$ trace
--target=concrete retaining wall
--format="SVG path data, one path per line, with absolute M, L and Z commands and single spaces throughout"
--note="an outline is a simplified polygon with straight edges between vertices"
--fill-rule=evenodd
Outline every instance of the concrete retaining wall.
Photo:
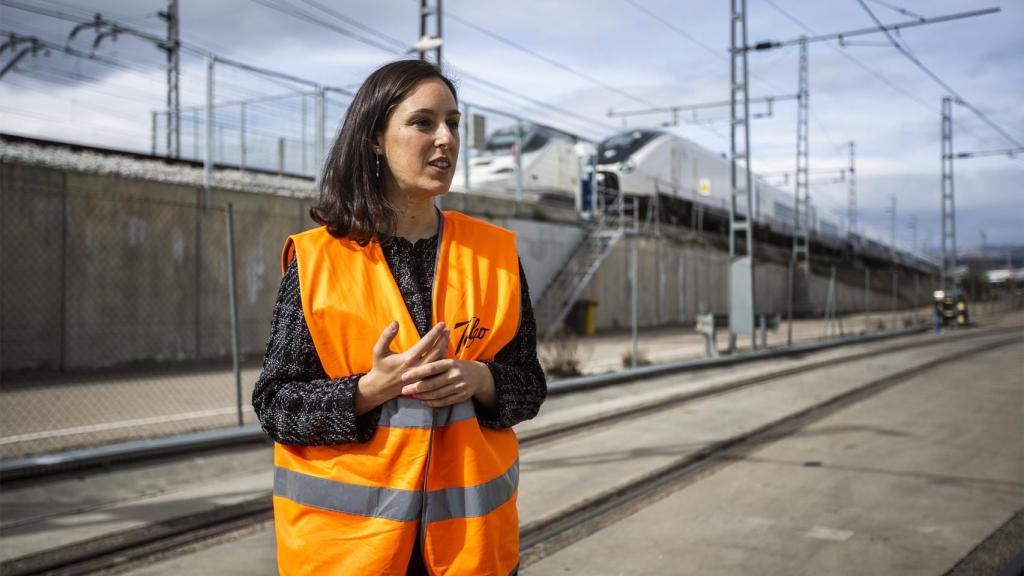
M 194 187 L 8 163 L 0 164 L 3 203 L 2 262 L 4 273 L 0 330 L 0 363 L 6 376 L 26 371 L 78 371 L 115 366 L 224 358 L 231 352 L 224 205 L 233 203 L 241 345 L 244 355 L 262 355 L 280 276 L 280 250 L 283 238 L 312 224 L 305 213 L 309 202 L 302 199 L 213 189 L 209 210 L 200 210 L 201 191 Z
M 693 322 L 697 314 L 710 313 L 722 315 L 727 314 L 728 255 L 713 247 L 690 244 L 684 245 L 665 239 L 640 237 L 636 240 L 639 254 L 638 323 L 644 327 Z M 594 276 L 583 297 L 597 302 L 597 330 L 620 329 L 630 327 L 630 239 L 623 239 L 614 249 Z M 756 314 L 786 314 L 788 291 L 788 268 L 779 264 L 760 262 L 755 267 Z M 837 276 L 835 295 L 839 313 L 856 313 L 865 311 L 865 293 L 861 271 L 845 270 L 841 276 Z M 891 272 L 878 270 L 872 279 L 872 292 L 868 304 L 874 311 L 891 310 Z M 829 277 L 813 274 L 808 281 L 808 294 L 813 315 L 823 315 L 826 307 Z M 905 277 L 899 287 L 898 308 L 907 308 L 914 299 L 913 280 Z M 917 299 L 919 305 L 926 305 L 929 294 L 924 284 L 920 284 Z
M 263 354 L 280 277 L 280 249 L 286 236 L 313 226 L 307 214 L 310 198 L 214 188 L 208 210 L 201 209 L 202 194 L 199 186 L 147 180 L 5 161 L 0 163 L 2 214 L 0 265 L 3 276 L 0 310 L 0 369 L 6 378 L 24 373 L 92 370 L 118 366 L 222 360 L 231 353 L 224 205 L 233 204 L 241 348 L 243 355 L 256 359 Z M 640 325 L 648 326 L 691 321 L 698 312 L 726 313 L 726 254 L 711 248 L 640 237 Z M 452 194 L 444 199 L 444 208 L 462 209 L 464 199 L 470 211 L 517 232 L 520 255 L 535 302 L 584 236 L 569 208 L 519 207 L 498 199 Z M 622 328 L 629 325 L 629 240 L 619 243 L 584 294 L 598 303 L 598 329 Z M 785 312 L 786 268 L 771 263 L 757 266 L 759 312 Z M 845 310 L 862 310 L 863 296 L 860 287 L 839 285 L 840 305 Z M 826 279 L 815 277 L 809 290 L 816 309 L 823 310 Z M 885 293 L 874 296 L 879 308 L 888 301 Z

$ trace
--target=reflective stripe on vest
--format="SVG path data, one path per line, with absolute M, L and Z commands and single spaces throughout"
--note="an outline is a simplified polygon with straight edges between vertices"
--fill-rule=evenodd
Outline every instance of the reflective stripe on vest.
M 363 486 L 330 481 L 319 477 L 302 474 L 283 468 L 275 467 L 274 494 L 303 505 L 334 512 L 405 522 L 419 520 L 423 509 L 422 491 Z M 504 473 L 491 481 L 477 486 L 449 488 L 427 492 L 426 523 L 437 522 L 453 519 L 484 516 L 510 500 L 517 490 L 519 466 L 518 461 Z
M 424 560 L 431 574 L 510 574 L 518 566 L 518 518 L 515 505 L 518 485 L 518 447 L 514 432 L 480 427 L 472 400 L 435 410 L 412 398 L 399 397 L 382 405 L 376 433 L 368 442 L 329 446 L 275 446 L 274 498 L 279 570 L 283 574 L 404 574 L 420 522 Z M 399 332 L 392 344 L 392 352 L 407 350 L 420 338 L 377 242 L 361 247 L 318 228 L 290 237 L 281 257 L 283 267 L 297 259 L 304 316 L 325 371 L 331 379 L 368 372 L 372 366 L 372 349 L 382 330 L 393 320 L 399 321 Z M 514 337 L 519 321 L 519 270 L 513 234 L 495 226 L 454 212 L 443 213 L 433 287 L 433 322 L 442 321 L 453 331 L 446 357 L 489 361 Z

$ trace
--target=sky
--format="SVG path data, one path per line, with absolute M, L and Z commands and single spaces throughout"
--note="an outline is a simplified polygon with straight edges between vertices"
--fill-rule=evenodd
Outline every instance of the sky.
M 478 1 L 444 0 L 444 64 L 459 86 L 461 100 L 514 114 L 598 140 L 625 128 L 657 126 L 669 120 L 668 114 L 610 118 L 608 112 L 729 99 L 729 2 L 664 0 Z M 890 206 L 895 196 L 897 243 L 907 247 L 936 246 L 940 240 L 940 102 L 947 91 L 878 34 L 859 38 L 850 46 L 825 41 L 809 45 L 810 167 L 813 172 L 811 194 L 816 206 L 842 221 L 846 217 L 847 183 L 828 182 L 848 163 L 848 142 L 855 141 L 859 222 L 871 233 L 887 241 L 891 225 Z M 340 1 L 317 0 L 180 0 L 181 35 L 191 49 L 182 55 L 181 99 L 184 107 L 202 105 L 206 87 L 202 51 L 351 91 L 375 68 L 397 57 L 419 37 L 418 0 Z M 893 37 L 940 79 L 1018 142 L 1024 142 L 1024 34 L 1024 0 L 748 0 L 748 40 L 755 42 L 873 27 L 866 5 L 882 22 L 891 23 L 995 7 L 1000 13 L 904 29 Z M 93 53 L 107 60 L 101 64 L 52 50 L 49 56 L 26 57 L 0 80 L 0 132 L 143 151 L 151 149 L 151 111 L 166 107 L 165 55 L 152 45 L 123 35 L 115 43 L 106 38 Z M 955 160 L 958 246 L 1024 244 L 1024 157 L 996 156 Z M 167 5 L 162 0 L 0 0 L 0 30 L 90 51 L 94 35 L 88 30 L 67 42 L 72 27 L 96 14 L 159 36 L 167 29 L 156 13 Z M 216 74 L 217 101 L 227 108 L 244 99 L 291 95 L 247 107 L 249 159 L 276 157 L 278 136 L 286 136 L 289 162 L 299 163 L 303 100 L 308 139 L 311 135 L 312 99 L 295 95 L 301 86 L 221 65 Z M 771 116 L 751 122 L 752 167 L 761 174 L 791 171 L 795 165 L 796 104 L 776 102 Z M 798 48 L 750 53 L 751 96 L 788 95 L 797 92 Z M 954 106 L 954 149 L 957 153 L 1012 149 L 1015 145 L 964 106 Z M 729 151 L 727 109 L 720 108 L 672 130 L 716 152 Z M 328 132 L 335 131 L 348 98 L 339 93 L 328 97 Z M 187 155 L 192 149 L 190 116 L 184 114 L 181 139 Z M 225 133 L 238 130 L 238 110 L 225 115 Z M 307 143 L 304 167 L 312 170 L 312 151 Z M 491 113 L 489 127 L 509 121 Z M 0 64 L 10 62 L 12 51 L 3 52 Z

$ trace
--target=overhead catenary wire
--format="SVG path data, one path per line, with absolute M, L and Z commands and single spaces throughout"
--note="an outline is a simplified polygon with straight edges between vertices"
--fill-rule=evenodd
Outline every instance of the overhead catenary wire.
M 694 36 L 665 19 L 639 3 L 635 0 L 622 0 L 625 2 L 658 21 L 681 36 L 718 58 L 723 59 L 728 58 L 723 54 L 724 50 L 715 49 Z
M 12 109 L 0 105 L 0 115 L 5 114 L 47 122 L 62 126 L 63 130 L 69 130 L 93 134 L 97 131 L 98 127 L 87 127 L 81 126 L 75 123 L 69 123 L 68 118 L 60 118 L 38 113 Z M 109 133 L 115 133 L 125 137 L 136 138 L 140 137 L 139 133 L 126 131 L 118 128 L 103 126 L 102 131 L 105 135 Z M 26 89 L 35 89 L 26 86 Z
M 994 122 L 979 109 L 970 103 L 948 84 L 932 71 L 919 59 L 896 39 L 888 30 L 883 29 L 884 33 L 896 49 L 899 51 L 951 95 L 957 103 L 969 109 L 993 129 L 1018 148 L 1024 147 L 1019 141 Z M 856 0 L 878 26 L 882 26 L 881 22 L 863 0 Z
M 842 49 L 830 43 L 826 43 L 829 48 L 843 57 L 895 91 L 919 105 L 922 109 L 934 114 L 935 106 L 893 82 L 879 72 L 873 69 Z M 780 6 L 773 0 L 763 0 L 782 15 L 810 34 L 816 36 L 820 34 Z M 961 126 L 968 134 L 976 135 L 967 126 Z M 959 127 L 962 123 L 959 119 L 953 120 Z M 838 145 L 836 150 L 844 149 L 845 145 Z M 812 119 L 815 117 L 812 109 Z
M 915 18 L 922 20 L 927 19 L 923 16 L 901 7 L 884 1 L 885 0 L 871 0 L 872 2 L 882 6 L 886 7 L 899 13 L 910 17 Z
M 826 44 L 830 49 L 839 54 L 894 90 L 905 96 L 929 111 L 933 111 L 934 106 L 927 103 L 922 99 L 894 83 L 886 77 L 871 68 L 845 51 L 831 44 Z M 764 2 L 805 31 L 813 35 L 818 35 L 817 32 L 777 4 L 774 0 L 763 0 Z
M 559 61 L 538 52 L 471 21 L 454 13 L 450 9 L 446 9 L 444 13 L 445 17 L 479 32 L 499 42 L 547 63 L 559 69 L 574 75 L 614 93 L 647 106 L 657 106 L 648 100 L 605 82 L 591 75 L 575 69 Z
M 162 76 L 165 72 L 162 67 L 141 65 L 90 52 L 85 52 L 55 41 L 37 36 L 32 36 L 48 49 L 70 55 L 92 63 L 95 63 L 133 74 L 147 81 L 162 86 L 166 85 Z M 26 38 L 12 31 L 0 29 L 0 36 Z M 198 97 L 200 94 L 200 90 L 184 88 L 184 91 Z M 90 77 L 88 79 L 99 82 L 102 78 Z
M 250 0 L 255 3 L 301 20 L 318 25 L 368 45 L 393 54 L 402 52 L 394 46 L 388 45 L 343 27 L 326 22 L 303 9 L 287 3 L 282 0 L 271 1 L 267 0 Z
M 633 0 L 623 0 L 684 38 L 700 47 L 720 60 L 727 63 L 729 59 L 724 50 L 717 50 L 672 23 L 656 13 Z M 812 109 L 811 117 L 826 139 L 835 149 L 836 145 L 827 129 Z M 771 88 L 774 92 L 781 93 L 788 91 L 752 72 L 749 75 L 756 80 Z M 715 132 L 719 136 L 723 136 Z
M 488 80 L 452 66 L 464 78 L 479 85 L 488 86 L 526 101 L 533 105 L 556 113 L 563 116 L 574 118 L 590 126 L 595 126 L 603 130 L 617 130 L 614 126 L 607 125 L 571 111 L 516 92 Z M 344 28 L 327 23 L 308 12 L 291 5 L 283 7 L 274 5 L 266 1 L 252 0 L 267 7 L 358 40 L 394 54 L 404 55 L 412 49 L 401 51 L 396 47 L 391 47 L 358 34 L 353 34 Z M 85 19 L 59 11 L 27 5 L 15 0 L 0 0 L 0 4 L 22 10 L 79 24 L 88 23 Z M 205 54 L 210 52 L 202 47 L 190 46 L 184 41 L 181 46 L 194 54 Z M 241 65 L 237 62 L 223 57 L 218 60 L 234 65 Z M 285 84 L 272 78 L 265 79 L 290 88 Z M 373 29 L 367 26 L 361 26 L 368 31 Z M 218 86 L 222 86 L 224 82 L 218 82 Z M 348 19 L 356 23 L 355 19 Z M 377 35 L 387 37 L 381 33 Z M 337 12 L 332 10 L 328 13 Z
M 396 48 L 403 50 L 409 49 L 407 44 L 401 40 L 382 32 L 362 23 L 357 20 L 338 11 L 315 0 L 300 0 L 303 2 L 318 9 L 363 31 L 374 35 L 383 40 L 394 44 Z M 445 14 L 450 14 L 446 9 Z
M 62 20 L 80 25 L 93 23 L 94 19 L 86 17 L 79 17 L 55 10 L 33 6 L 14 0 L 0 0 L 0 5 L 10 7 L 19 10 Z M 178 40 L 182 50 L 195 56 L 202 56 L 213 54 L 213 51 L 201 45 L 185 40 Z M 267 76 L 263 79 L 285 88 L 294 88 L 271 76 Z M 141 33 L 142 36 L 152 36 L 154 41 L 163 39 L 157 38 L 155 32 Z M 219 57 L 222 62 L 228 61 L 223 57 Z M 121 26 L 122 30 L 126 28 Z
M 354 34 L 340 26 L 326 22 L 301 9 L 289 5 L 289 9 L 272 3 L 268 0 L 250 0 L 256 3 L 293 17 L 349 37 L 394 55 L 405 55 L 414 51 L 413 47 L 403 50 L 383 44 L 382 42 L 370 40 L 361 35 Z M 590 125 L 597 126 L 605 130 L 616 131 L 616 127 L 605 124 L 563 108 L 517 92 L 462 69 L 448 61 L 449 67 L 458 73 L 460 77 L 479 84 L 483 84 L 502 91 L 535 105 L 584 122 Z
M 622 0 L 637 8 L 650 17 L 663 25 L 672 31 L 700 47 L 716 58 L 727 64 L 730 62 L 726 49 L 717 50 L 698 39 L 651 10 L 641 5 L 634 0 Z M 750 76 L 776 92 L 787 92 L 783 88 L 751 72 Z

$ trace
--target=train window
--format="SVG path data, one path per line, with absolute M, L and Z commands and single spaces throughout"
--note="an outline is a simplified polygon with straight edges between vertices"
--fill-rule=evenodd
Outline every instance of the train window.
M 515 128 L 507 128 L 494 131 L 489 138 L 485 147 L 485 151 L 495 154 L 511 154 L 516 138 Z M 523 129 L 523 149 L 524 153 L 534 152 L 544 146 L 550 140 L 547 136 L 535 130 L 529 129 Z
M 548 142 L 548 138 L 544 135 L 536 132 L 531 132 L 526 135 L 523 149 L 525 154 L 526 153 L 532 152 L 541 148 Z
M 488 139 L 485 148 L 486 151 L 496 153 L 502 152 L 511 153 L 516 137 L 514 128 L 506 128 L 494 131 Z
M 611 137 L 600 143 L 598 150 L 598 163 L 604 164 L 624 161 L 653 139 L 663 133 L 658 131 L 648 130 L 632 130 Z

